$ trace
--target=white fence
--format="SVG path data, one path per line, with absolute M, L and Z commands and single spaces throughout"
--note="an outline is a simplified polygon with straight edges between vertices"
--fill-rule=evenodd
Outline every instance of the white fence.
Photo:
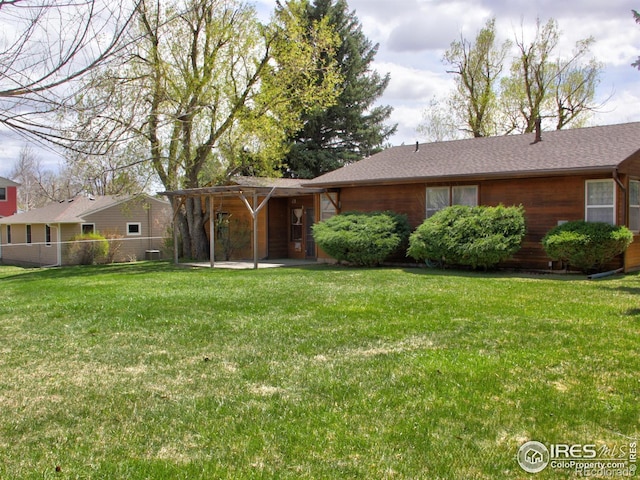
M 106 241 L 109 247 L 107 255 L 95 255 L 95 263 L 128 262 L 142 260 L 156 260 L 172 257 L 171 249 L 167 251 L 168 237 L 123 237 L 100 240 L 86 240 L 55 242 L 9 243 L 0 244 L 0 262 L 7 264 L 13 264 L 39 266 L 55 266 L 82 263 L 88 263 L 79 260 L 78 255 L 88 251 L 90 253 L 100 251 L 100 244 Z

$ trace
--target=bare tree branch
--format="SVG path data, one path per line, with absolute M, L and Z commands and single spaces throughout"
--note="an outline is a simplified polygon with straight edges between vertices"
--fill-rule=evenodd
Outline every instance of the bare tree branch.
M 79 114 L 71 107 L 79 92 L 80 84 L 79 80 L 120 52 L 132 38 L 125 37 L 140 0 L 113 2 L 106 0 L 70 0 L 63 2 L 52 0 L 42 0 L 36 3 L 19 0 L 0 0 L 0 26 L 6 35 L 0 41 L 0 124 L 30 138 L 67 147 L 74 138 L 64 121 L 65 114 Z

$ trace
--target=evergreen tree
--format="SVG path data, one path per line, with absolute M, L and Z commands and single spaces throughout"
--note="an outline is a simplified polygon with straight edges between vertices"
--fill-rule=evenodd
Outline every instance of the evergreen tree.
M 309 3 L 306 12 L 309 22 L 328 21 L 339 37 L 339 45 L 332 59 L 324 58 L 319 61 L 321 71 L 325 62 L 337 62 L 343 80 L 335 105 L 306 113 L 304 117 L 304 127 L 291 138 L 292 147 L 286 159 L 285 177 L 312 178 L 379 151 L 385 142 L 395 131 L 397 127 L 385 124 L 393 110 L 390 106 L 373 106 L 374 102 L 382 95 L 390 80 L 389 74 L 382 76 L 370 68 L 378 49 L 378 45 L 373 45 L 362 32 L 361 25 L 354 12 L 350 12 L 346 0 L 314 0 L 313 4 Z

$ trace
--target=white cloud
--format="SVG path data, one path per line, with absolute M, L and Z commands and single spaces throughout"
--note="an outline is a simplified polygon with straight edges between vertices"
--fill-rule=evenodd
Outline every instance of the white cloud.
M 365 34 L 372 43 L 380 45 L 374 68 L 383 75 L 389 71 L 391 78 L 390 84 L 379 104 L 395 107 L 390 123 L 398 123 L 398 130 L 390 142 L 396 144 L 414 142 L 417 137 L 416 128 L 422 120 L 422 114 L 432 97 L 443 98 L 452 86 L 453 79 L 441 61 L 444 50 L 462 34 L 471 40 L 489 17 L 495 17 L 498 36 L 503 40 L 523 31 L 526 36 L 531 36 L 537 17 L 544 23 L 550 18 L 557 19 L 562 35 L 559 51 L 569 54 L 577 40 L 592 36 L 596 41 L 590 50 L 605 68 L 598 94 L 599 99 L 611 97 L 600 113 L 594 115 L 591 124 L 618 123 L 640 120 L 640 72 L 629 66 L 640 54 L 640 25 L 635 25 L 631 10 L 640 8 L 637 0 L 583 0 L 579 2 L 546 0 L 349 0 L 349 9 L 355 11 Z M 0 131 L 0 172 L 6 170 L 7 158 L 16 156 L 22 143 L 21 139 L 12 145 Z M 261 19 L 267 21 L 276 4 L 275 0 L 250 0 L 256 7 Z
M 378 72 L 383 73 L 389 72 L 391 80 L 385 94 L 385 98 L 392 103 L 405 102 L 410 102 L 435 96 L 443 95 L 450 87 L 450 79 L 437 72 L 408 67 L 401 65 L 390 63 L 375 63 L 373 66 Z

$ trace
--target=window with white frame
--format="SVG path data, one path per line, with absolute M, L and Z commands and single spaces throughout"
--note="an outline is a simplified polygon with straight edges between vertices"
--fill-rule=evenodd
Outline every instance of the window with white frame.
M 478 185 L 468 185 L 466 186 L 442 187 L 428 187 L 426 190 L 426 218 L 429 218 L 437 212 L 449 206 L 454 205 L 477 206 L 478 202 Z
M 0 201 L 5 201 L 7 200 L 7 196 L 6 189 L 5 187 L 0 187 Z
M 452 187 L 452 205 L 463 205 L 472 207 L 477 206 L 477 186 L 473 185 L 474 186 L 456 186 Z
M 45 245 L 47 246 L 51 246 L 51 229 L 50 225 L 45 225 Z
M 336 215 L 337 211 L 336 207 L 338 200 L 338 194 L 335 192 L 328 192 L 321 195 L 320 200 L 321 216 L 320 220 L 323 221 L 328 219 Z
M 30 225 L 26 225 L 26 242 L 27 244 L 31 244 L 32 242 L 32 226 Z
M 629 183 L 629 229 L 633 231 L 640 231 L 640 181 L 636 180 L 631 180 Z
M 428 187 L 426 190 L 426 218 L 433 216 L 437 212 L 449 206 L 450 204 L 450 199 L 449 195 L 450 191 L 449 187 Z
M 11 225 L 7 225 L 6 229 L 7 235 L 7 243 L 10 244 L 12 243 L 11 232 Z
M 141 235 L 141 223 L 137 222 L 130 222 L 132 223 L 127 223 L 127 235 L 132 236 L 137 236 Z
M 587 180 L 585 191 L 585 220 L 589 222 L 603 222 L 615 225 L 615 186 L 613 180 L 605 179 L 607 180 Z
M 95 229 L 95 224 L 91 223 L 85 223 L 81 225 L 81 228 L 82 234 L 89 234 L 94 233 Z

